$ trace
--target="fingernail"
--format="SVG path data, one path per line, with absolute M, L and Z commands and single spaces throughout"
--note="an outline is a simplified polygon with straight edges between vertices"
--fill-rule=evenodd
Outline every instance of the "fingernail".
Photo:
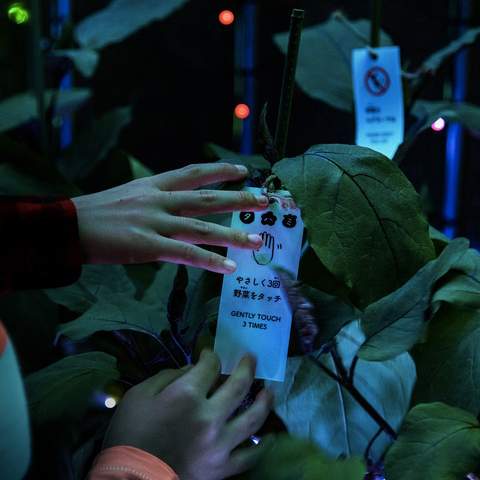
M 237 169 L 238 172 L 243 175 L 247 175 L 248 173 L 248 168 L 243 165 L 235 165 Z
M 259 245 L 263 243 L 263 240 L 261 236 L 256 234 L 249 234 L 248 237 L 248 241 L 257 245 Z
M 268 206 L 269 202 L 269 201 L 268 197 L 264 196 L 258 196 L 256 197 L 259 204 L 259 205 L 264 206 Z
M 236 271 L 237 265 L 233 260 L 227 259 L 223 262 L 223 264 L 224 268 L 230 272 Z

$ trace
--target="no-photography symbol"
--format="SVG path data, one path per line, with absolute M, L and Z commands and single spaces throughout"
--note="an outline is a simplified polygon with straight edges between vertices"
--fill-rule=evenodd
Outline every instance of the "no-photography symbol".
M 368 92 L 375 96 L 381 96 L 385 94 L 390 89 L 391 81 L 388 72 L 384 69 L 380 67 L 376 66 L 368 70 L 365 77 L 365 82 Z

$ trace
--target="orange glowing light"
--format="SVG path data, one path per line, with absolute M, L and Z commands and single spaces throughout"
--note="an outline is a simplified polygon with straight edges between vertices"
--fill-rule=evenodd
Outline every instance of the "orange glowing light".
M 220 23 L 227 26 L 232 24 L 234 22 L 235 18 L 234 14 L 232 11 L 228 10 L 223 10 L 219 15 L 219 19 Z
M 236 117 L 242 120 L 247 119 L 250 114 L 250 109 L 248 105 L 244 104 L 238 104 L 235 108 L 235 112 L 234 112 Z

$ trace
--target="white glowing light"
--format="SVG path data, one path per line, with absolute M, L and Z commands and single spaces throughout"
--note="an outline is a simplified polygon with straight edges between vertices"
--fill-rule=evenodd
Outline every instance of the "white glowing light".
M 433 123 L 431 127 L 434 131 L 439 132 L 443 130 L 445 128 L 446 124 L 445 120 L 444 119 L 440 117 Z
M 262 439 L 254 435 L 252 435 L 251 437 L 250 435 L 250 440 L 256 445 L 260 444 L 261 440 Z
M 110 409 L 114 408 L 117 404 L 117 402 L 115 398 L 111 397 L 107 397 L 104 403 L 106 408 Z

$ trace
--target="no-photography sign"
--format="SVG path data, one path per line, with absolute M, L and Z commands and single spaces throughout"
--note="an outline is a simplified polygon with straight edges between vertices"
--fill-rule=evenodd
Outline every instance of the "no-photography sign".
M 367 91 L 371 94 L 375 96 L 381 96 L 386 94 L 391 86 L 391 82 L 390 77 L 388 73 L 383 67 L 376 66 L 367 70 L 365 77 L 365 84 Z

